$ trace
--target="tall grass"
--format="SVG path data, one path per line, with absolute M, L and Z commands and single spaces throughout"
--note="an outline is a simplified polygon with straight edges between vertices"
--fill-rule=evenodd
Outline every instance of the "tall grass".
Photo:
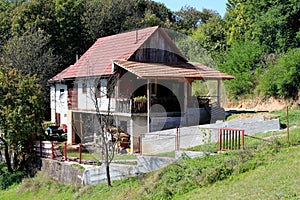
M 257 137 L 269 137 L 269 142 L 267 142 L 251 138 L 245 138 L 246 149 L 216 154 L 193 159 L 188 158 L 178 161 L 159 171 L 113 182 L 113 187 L 109 188 L 105 183 L 92 186 L 86 186 L 78 187 L 71 185 L 64 185 L 46 177 L 39 175 L 33 179 L 25 179 L 22 185 L 16 185 L 1 194 L 0 199 L 141 199 L 145 200 L 150 199 L 239 199 L 263 199 L 267 198 L 272 199 L 278 198 L 293 199 L 300 197 L 300 193 L 297 189 L 300 183 L 299 171 L 300 161 L 300 148 L 299 144 L 300 138 L 300 128 L 296 127 L 290 131 L 290 139 L 288 143 L 284 131 L 272 132 L 261 134 Z M 297 110 L 291 112 L 290 122 L 295 125 L 299 124 L 297 117 L 300 112 Z M 282 118 L 286 112 L 280 111 L 278 116 Z M 283 137 L 271 137 L 269 136 L 279 135 Z M 210 147 L 203 147 L 208 150 Z

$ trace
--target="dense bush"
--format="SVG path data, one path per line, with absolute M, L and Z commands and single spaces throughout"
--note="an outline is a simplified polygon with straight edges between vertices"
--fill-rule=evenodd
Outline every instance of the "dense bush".
M 227 82 L 226 83 L 229 95 L 229 97 L 234 98 L 238 97 L 242 95 L 252 94 L 256 85 L 257 81 L 257 77 L 256 72 L 258 68 L 259 70 L 260 64 L 260 57 L 262 53 L 262 47 L 255 42 L 251 41 L 236 41 L 226 53 L 225 58 L 225 62 L 219 66 L 220 70 L 224 72 L 234 76 L 236 78 Z
M 0 190 L 4 190 L 8 188 L 10 186 L 16 183 L 20 183 L 25 175 L 25 173 L 23 172 L 17 172 L 11 173 L 7 171 L 7 169 L 3 163 L 0 163 Z
M 269 67 L 267 71 L 261 76 L 260 83 L 258 89 L 266 96 L 273 96 L 289 98 L 293 98 L 297 96 L 299 91 L 300 83 L 300 47 L 289 51 L 277 60 L 279 61 L 274 65 Z

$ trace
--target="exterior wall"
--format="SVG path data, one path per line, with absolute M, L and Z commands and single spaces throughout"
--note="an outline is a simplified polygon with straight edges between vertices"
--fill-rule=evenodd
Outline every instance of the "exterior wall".
M 68 108 L 68 96 L 67 85 L 61 84 L 57 84 L 50 87 L 50 96 L 51 104 L 50 102 L 51 112 L 51 120 L 54 124 L 56 121 L 56 114 L 60 114 L 60 124 L 67 124 Z
M 51 85 L 50 88 L 50 101 L 51 117 L 51 122 L 54 123 L 56 122 L 55 118 L 56 114 L 55 116 L 56 112 L 56 92 L 55 85 Z
M 94 97 L 95 88 L 94 83 L 94 79 L 91 79 L 86 81 L 84 80 L 78 80 L 77 87 L 78 85 L 78 108 L 76 109 L 83 111 L 95 111 L 95 105 L 93 101 Z M 98 103 L 100 107 L 100 111 L 107 111 L 108 105 L 108 99 L 106 95 L 101 94 L 101 98 L 97 98 Z M 101 91 L 105 94 L 106 92 L 106 87 L 107 81 L 105 80 L 101 80 Z M 111 109 L 114 110 L 114 99 L 111 99 Z M 86 87 L 85 89 L 83 88 Z
M 176 55 L 176 50 L 174 46 L 170 44 L 172 41 L 167 40 L 165 36 L 160 32 L 162 31 L 156 31 L 136 52 L 130 59 L 130 60 L 139 61 L 146 62 L 144 61 L 153 62 L 184 62 L 185 60 L 177 54 Z

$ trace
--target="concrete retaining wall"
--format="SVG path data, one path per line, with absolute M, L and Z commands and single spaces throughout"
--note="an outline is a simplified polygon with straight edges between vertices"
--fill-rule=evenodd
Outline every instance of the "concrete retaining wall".
M 41 171 L 51 177 L 58 180 L 59 181 L 66 184 L 73 184 L 80 185 L 82 184 L 83 170 L 82 170 L 71 165 L 75 163 L 65 162 L 61 162 L 56 160 L 46 159 L 42 159 L 42 164 Z
M 110 172 L 111 180 L 118 180 L 122 178 L 127 177 L 135 176 L 138 174 L 138 170 L 136 165 L 131 165 L 117 164 L 111 163 L 110 166 Z M 95 167 L 88 167 L 84 172 L 84 176 L 83 178 L 84 184 L 95 184 L 106 181 L 107 180 L 106 173 L 106 168 L 104 164 L 103 165 Z
M 138 161 L 137 165 L 138 169 L 138 173 L 147 173 L 149 172 L 158 170 L 170 164 L 171 163 L 175 162 L 176 160 L 175 158 L 167 157 L 148 156 L 147 156 L 138 156 Z
M 219 128 L 233 128 L 245 130 L 245 134 L 251 135 L 264 132 L 271 131 L 275 131 L 280 130 L 280 124 L 279 119 L 275 119 L 266 121 L 265 122 L 263 117 L 258 117 L 254 118 L 250 118 L 241 120 L 230 121 L 226 122 L 218 122 L 214 124 L 201 125 L 197 126 L 185 127 L 180 128 L 177 133 L 177 129 L 172 129 L 163 131 L 153 132 L 149 134 L 145 134 L 141 141 L 142 153 L 144 155 L 153 155 L 161 153 L 170 152 L 175 150 L 184 149 L 195 146 L 207 143 L 213 142 L 217 142 L 219 138 Z
M 106 175 L 106 169 L 104 164 L 100 166 L 84 165 L 80 165 L 86 169 L 82 170 L 73 166 L 71 162 L 61 162 L 56 160 L 46 159 L 42 159 L 42 166 L 41 171 L 51 177 L 63 183 L 68 184 L 74 184 L 78 185 L 85 184 L 89 185 L 104 182 L 107 180 Z M 145 156 L 138 156 L 137 165 L 130 165 L 110 163 L 110 172 L 111 180 L 117 180 L 121 179 L 125 177 L 130 177 L 135 176 L 142 173 L 146 173 L 157 170 L 168 165 L 169 164 L 176 161 L 176 159 L 167 157 Z

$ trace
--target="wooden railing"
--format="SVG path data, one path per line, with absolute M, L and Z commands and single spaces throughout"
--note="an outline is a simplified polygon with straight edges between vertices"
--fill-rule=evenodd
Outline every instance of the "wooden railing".
M 78 157 L 74 158 L 75 157 L 68 157 L 67 143 L 66 142 L 60 143 L 62 142 L 48 141 L 36 141 L 34 147 L 34 148 L 36 155 L 42 158 L 49 158 L 54 160 L 67 161 L 74 161 L 79 163 L 80 165 L 82 162 L 82 145 L 80 144 L 75 145 L 77 146 Z
M 117 99 L 116 102 L 116 111 L 122 113 L 146 113 L 147 111 L 147 101 L 135 101 L 132 99 Z

